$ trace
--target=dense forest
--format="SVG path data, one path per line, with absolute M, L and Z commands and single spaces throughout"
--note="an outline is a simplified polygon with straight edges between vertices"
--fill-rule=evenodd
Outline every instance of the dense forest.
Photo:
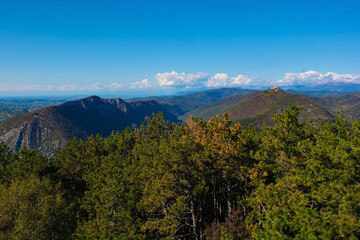
M 114 133 L 110 137 L 90 136 L 86 142 L 75 138 L 49 159 L 36 150 L 21 149 L 13 152 L 5 144 L 0 144 L 0 239 L 221 239 L 360 239 L 360 122 L 350 122 L 339 114 L 334 122 L 320 125 L 310 122 L 298 123 L 299 108 L 292 104 L 290 109 L 273 116 L 274 127 L 266 126 L 260 132 L 250 126 L 245 129 L 239 124 L 232 124 L 227 115 L 206 121 L 194 118 L 177 124 L 164 121 L 162 114 L 153 115 L 138 129 L 129 129 Z

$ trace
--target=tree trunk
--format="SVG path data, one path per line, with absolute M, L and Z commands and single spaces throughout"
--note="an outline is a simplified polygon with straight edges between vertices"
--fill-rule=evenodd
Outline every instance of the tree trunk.
M 196 204 L 192 191 L 192 187 L 189 187 L 188 194 L 189 194 L 190 208 L 191 215 L 192 219 L 192 223 L 193 233 L 195 237 L 196 240 L 200 240 L 200 236 L 199 229 L 197 222 L 198 218 L 197 220 Z
M 228 210 L 227 214 L 228 212 L 228 218 L 231 214 L 232 210 L 232 192 L 231 188 L 232 188 L 230 175 L 228 174 L 226 174 L 227 188 L 227 200 Z

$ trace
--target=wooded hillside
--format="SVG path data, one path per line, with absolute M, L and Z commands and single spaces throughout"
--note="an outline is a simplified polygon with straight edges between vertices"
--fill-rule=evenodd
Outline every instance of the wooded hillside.
M 0 144 L 0 239 L 7 239 L 310 239 L 360 239 L 360 122 L 350 123 L 339 115 L 335 122 L 315 127 L 311 122 L 298 123 L 299 108 L 292 104 L 290 109 L 273 116 L 274 127 L 265 126 L 260 132 L 250 127 L 243 129 L 240 124 L 231 124 L 228 114 L 206 121 L 192 118 L 186 122 L 177 124 L 165 122 L 161 114 L 148 118 L 139 129 L 127 129 L 122 132 L 113 133 L 110 137 L 92 136 L 85 141 L 75 139 L 71 141 L 52 158 L 44 158 L 38 151 L 23 149 L 12 153 L 4 144 Z

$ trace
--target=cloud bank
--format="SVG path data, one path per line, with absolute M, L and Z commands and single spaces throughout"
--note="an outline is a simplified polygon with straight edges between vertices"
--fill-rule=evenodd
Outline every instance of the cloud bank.
M 189 88 L 204 87 L 212 88 L 215 87 L 232 87 L 236 86 L 257 85 L 258 83 L 256 80 L 260 78 L 256 77 L 251 77 L 243 75 L 238 75 L 234 77 L 230 77 L 227 73 L 217 73 L 212 76 L 210 74 L 201 72 L 193 74 L 191 73 L 178 73 L 174 71 L 172 72 L 159 73 L 155 75 L 155 79 L 159 82 L 156 83 L 161 87 Z
M 360 84 L 360 74 L 340 74 L 332 72 L 329 72 L 325 74 L 320 73 L 316 71 L 306 71 L 308 72 L 298 73 L 286 73 L 284 77 L 284 78 L 274 82 L 276 84 L 280 86 L 301 85 L 314 85 L 318 84 L 340 82 L 353 83 Z
M 342 74 L 330 72 L 324 74 L 316 71 L 310 71 L 299 73 L 286 73 L 283 78 L 275 81 L 267 81 L 260 77 L 256 76 L 248 76 L 241 74 L 234 76 L 230 76 L 226 73 L 217 73 L 212 75 L 208 73 L 199 72 L 197 73 L 180 73 L 174 71 L 170 72 L 158 73 L 151 78 L 147 78 L 140 81 L 127 83 L 115 82 L 109 84 L 101 83 L 92 83 L 87 85 L 73 84 L 54 85 L 18 84 L 0 84 L 0 91 L 29 92 L 33 91 L 44 92 L 53 92 L 98 91 L 117 91 L 121 90 L 152 89 L 204 89 L 209 88 L 232 87 L 255 88 L 260 89 L 275 85 L 282 86 L 303 85 L 308 86 L 326 83 L 343 82 L 360 84 L 360 74 Z
M 178 73 L 174 71 L 171 72 L 159 73 L 155 75 L 155 79 L 156 79 L 159 86 L 162 87 L 171 87 L 186 88 L 204 86 L 210 75 L 206 73 L 201 73 L 201 72 L 193 74 L 194 73 Z

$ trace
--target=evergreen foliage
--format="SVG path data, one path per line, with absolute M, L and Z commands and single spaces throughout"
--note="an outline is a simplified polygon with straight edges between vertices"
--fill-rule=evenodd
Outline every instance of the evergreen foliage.
M 240 124 L 233 124 L 226 115 L 206 121 L 194 118 L 180 124 L 166 122 L 161 113 L 147 119 L 139 129 L 127 129 L 122 132 L 114 132 L 110 137 L 92 136 L 85 142 L 74 138 L 51 159 L 44 158 L 38 151 L 25 149 L 14 152 L 0 143 L 0 239 L 226 239 L 360 239 L 360 122 L 349 123 L 340 113 L 335 122 L 316 126 L 312 122 L 298 123 L 299 108 L 290 104 L 290 109 L 273 116 L 274 127 L 266 126 L 260 132 L 250 127 L 243 129 Z

